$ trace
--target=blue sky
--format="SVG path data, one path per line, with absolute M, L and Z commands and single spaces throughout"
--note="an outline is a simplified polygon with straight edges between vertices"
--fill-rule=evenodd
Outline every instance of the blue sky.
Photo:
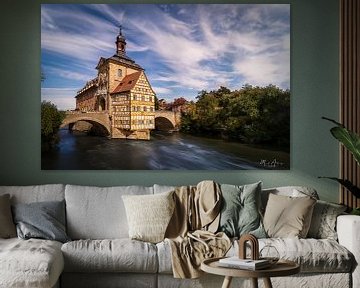
M 82 88 L 85 82 L 97 76 L 96 66 L 100 57 L 108 58 L 115 54 L 115 40 L 119 30 L 118 25 L 123 25 L 123 33 L 127 40 L 127 55 L 133 59 L 144 68 L 151 84 L 159 99 L 163 98 L 170 101 L 181 96 L 193 101 L 200 90 L 213 90 L 223 86 L 233 89 L 239 89 L 245 84 L 264 86 L 272 83 L 284 89 L 290 89 L 290 4 L 282 4 L 158 4 L 41 4 L 41 66 L 46 78 L 41 88 L 42 100 L 52 101 L 60 109 L 74 109 L 76 91 Z

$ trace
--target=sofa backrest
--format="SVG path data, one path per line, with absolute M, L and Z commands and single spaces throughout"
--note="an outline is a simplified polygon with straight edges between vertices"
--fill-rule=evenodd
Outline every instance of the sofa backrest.
M 172 186 L 164 185 L 154 184 L 153 186 L 154 194 L 166 193 L 167 192 L 174 191 L 176 188 L 176 186 Z
M 22 186 L 0 186 L 0 195 L 10 194 L 11 198 L 11 204 L 23 203 L 27 203 L 47 201 L 59 201 L 64 200 L 65 195 L 64 190 L 65 192 L 65 185 L 61 184 L 46 184 L 44 185 Z
M 128 227 L 125 209 L 122 198 L 123 195 L 136 195 L 153 194 L 153 187 L 135 186 L 101 187 L 71 185 L 66 185 L 65 190 L 66 209 L 67 221 L 67 230 L 68 236 L 72 239 L 105 239 L 128 238 Z

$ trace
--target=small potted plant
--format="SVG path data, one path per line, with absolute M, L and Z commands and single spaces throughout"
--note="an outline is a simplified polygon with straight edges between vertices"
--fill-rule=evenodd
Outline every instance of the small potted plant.
M 360 165 L 360 136 L 354 132 L 349 130 L 342 124 L 330 118 L 323 117 L 321 118 L 336 124 L 336 126 L 330 129 L 331 134 L 339 141 L 350 151 L 358 165 Z M 356 198 L 360 198 L 360 188 L 355 185 L 347 179 L 342 179 L 334 177 L 318 177 L 321 178 L 327 178 L 338 182 L 353 194 Z M 351 214 L 360 215 L 360 206 L 352 210 Z

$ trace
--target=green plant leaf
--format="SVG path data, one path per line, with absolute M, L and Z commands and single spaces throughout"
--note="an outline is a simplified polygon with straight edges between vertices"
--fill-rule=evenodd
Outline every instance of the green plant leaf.
M 354 185 L 351 181 L 334 177 L 317 177 L 320 178 L 324 178 L 333 180 L 338 182 L 339 183 L 352 193 L 356 198 L 360 198 L 360 188 Z
M 354 208 L 351 212 L 350 214 L 352 215 L 356 215 L 360 216 L 360 208 Z
M 356 134 L 356 133 L 349 130 L 343 125 L 331 119 L 324 117 L 322 117 L 322 118 L 331 122 L 332 122 L 338 126 L 331 128 L 331 132 L 333 136 L 345 146 L 352 154 L 359 165 L 360 165 L 360 136 Z
M 353 155 L 355 159 L 358 163 L 360 166 L 360 138 L 357 134 L 342 127 L 334 127 L 330 130 L 332 134 L 332 135 L 342 143 Z

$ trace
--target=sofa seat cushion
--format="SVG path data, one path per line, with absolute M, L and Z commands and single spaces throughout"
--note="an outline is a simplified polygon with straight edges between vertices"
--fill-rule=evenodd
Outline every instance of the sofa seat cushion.
M 9 239 L 0 239 L 0 287 L 35 287 L 39 288 L 46 287 L 50 287 L 54 286 L 63 270 L 64 264 L 64 260 L 61 251 L 61 243 L 54 241 L 36 239 L 24 240 L 16 238 Z
M 266 239 L 259 239 L 259 248 L 260 250 L 266 245 L 275 247 L 278 252 L 281 259 L 285 259 L 293 261 L 300 265 L 302 273 L 307 273 L 350 272 L 354 264 L 354 259 L 352 254 L 345 247 L 340 245 L 338 242 L 328 239 L 315 239 L 309 238 L 305 239 L 293 238 L 268 238 Z M 236 242 L 228 253 L 229 256 L 237 255 L 238 247 Z
M 61 249 L 63 253 L 65 262 L 65 272 L 121 272 L 144 273 L 156 273 L 158 267 L 156 246 L 153 244 L 125 238 L 120 239 L 88 240 L 80 240 L 68 242 L 63 245 Z
M 345 273 L 350 272 L 354 264 L 353 255 L 344 247 L 334 240 L 326 239 L 318 239 L 278 238 L 269 238 L 265 239 L 259 239 L 259 248 L 260 250 L 266 245 L 274 246 L 280 254 L 280 258 L 294 261 L 300 265 L 302 273 L 323 273 L 332 272 L 336 273 L 345 272 Z M 159 264 L 159 273 L 166 274 L 172 273 L 171 258 L 171 249 L 166 240 L 157 244 Z M 227 254 L 227 256 L 233 256 L 238 255 L 238 243 L 236 240 Z
M 354 260 L 353 255 L 343 246 L 336 241 L 328 239 L 314 239 L 310 238 L 306 239 L 293 239 L 285 238 L 283 239 L 277 238 L 265 239 L 263 241 L 264 245 L 270 245 L 275 247 L 278 251 L 281 258 L 294 261 L 301 265 L 301 271 L 304 272 L 350 272 L 353 266 Z

